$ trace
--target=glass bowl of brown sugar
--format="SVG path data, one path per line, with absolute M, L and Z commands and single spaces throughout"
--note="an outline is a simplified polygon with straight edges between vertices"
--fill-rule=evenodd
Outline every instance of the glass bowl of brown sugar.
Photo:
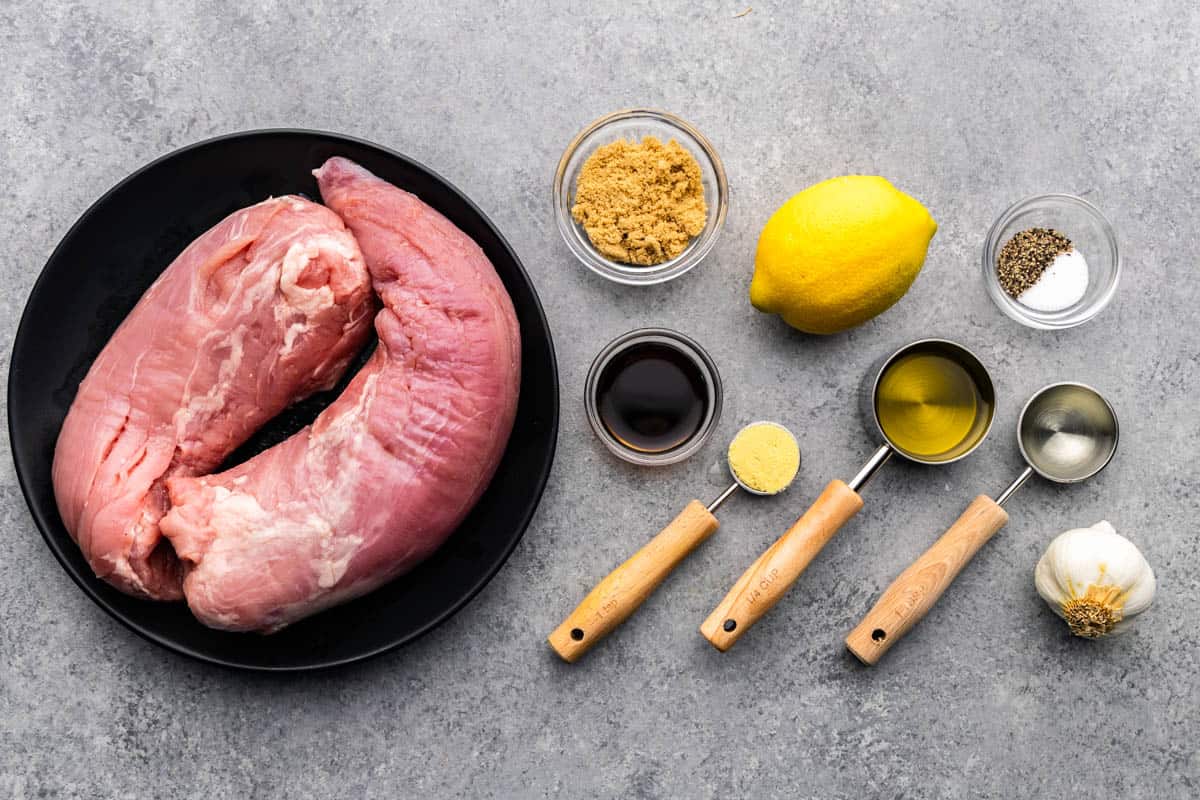
M 607 115 L 589 124 L 571 141 L 559 162 L 554 179 L 554 207 L 557 226 L 569 249 L 583 265 L 611 281 L 631 285 L 657 284 L 679 277 L 699 264 L 715 246 L 727 214 L 728 185 L 723 165 L 710 141 L 689 123 L 667 112 L 645 109 L 627 109 Z

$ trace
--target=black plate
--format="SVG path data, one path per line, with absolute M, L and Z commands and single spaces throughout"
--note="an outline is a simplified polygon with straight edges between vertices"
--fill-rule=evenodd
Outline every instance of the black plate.
M 50 257 L 28 300 L 14 344 L 8 386 L 9 431 L 18 479 L 35 520 L 51 550 L 78 585 L 105 610 L 137 633 L 167 648 L 213 663 L 259 670 L 304 670 L 343 664 L 381 653 L 426 633 L 461 609 L 498 571 L 524 533 L 543 491 L 554 454 L 558 420 L 557 370 L 550 331 L 533 286 L 514 252 L 484 214 L 454 186 L 413 160 L 369 142 L 335 134 L 295 130 L 268 130 L 235 134 L 189 146 L 154 161 L 115 186 L 82 215 Z M 489 257 L 511 295 L 521 327 L 523 364 L 520 399 L 514 429 L 495 479 L 468 518 L 436 554 L 413 571 L 369 595 L 300 622 L 272 636 L 218 632 L 200 625 L 182 603 L 164 604 L 130 598 L 95 577 L 60 521 L 51 486 L 51 463 L 58 432 L 81 379 L 105 343 L 151 282 L 191 240 L 233 211 L 277 194 L 298 193 L 319 199 L 317 183 L 309 172 L 331 155 L 347 156 L 385 179 L 420 196 L 478 242 Z M 338 394 L 340 387 L 275 419 L 233 458 L 244 458 L 303 426 Z

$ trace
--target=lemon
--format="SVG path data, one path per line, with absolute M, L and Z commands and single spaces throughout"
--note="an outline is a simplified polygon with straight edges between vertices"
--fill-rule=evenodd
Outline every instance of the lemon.
M 769 218 L 759 238 L 750 293 L 751 303 L 760 311 L 778 314 L 790 325 L 807 333 L 830 334 L 859 325 L 888 309 L 906 293 L 922 267 L 929 244 L 938 226 L 924 206 L 881 177 L 852 175 L 834 178 L 811 186 L 790 198 Z

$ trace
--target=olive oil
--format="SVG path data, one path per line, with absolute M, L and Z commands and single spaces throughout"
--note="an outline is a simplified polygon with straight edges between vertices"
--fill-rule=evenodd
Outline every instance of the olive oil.
M 970 449 L 986 431 L 986 422 L 991 416 L 990 402 L 981 394 L 974 376 L 957 360 L 935 351 L 923 350 L 902 356 L 889 366 L 879 380 L 875 398 L 877 418 L 883 431 L 896 447 L 920 459 L 937 460 L 953 458 Z
M 698 365 L 686 354 L 671 346 L 656 342 L 646 342 L 633 345 L 612 359 L 601 372 L 596 387 L 597 411 L 602 423 L 609 433 L 627 447 L 642 453 L 663 453 L 684 444 L 697 433 L 706 416 L 708 399 L 704 377 Z

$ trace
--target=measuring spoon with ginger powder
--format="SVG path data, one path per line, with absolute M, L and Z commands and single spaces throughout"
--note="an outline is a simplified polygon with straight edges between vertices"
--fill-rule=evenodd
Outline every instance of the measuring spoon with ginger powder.
M 574 662 L 631 615 L 644 602 L 683 559 L 718 529 L 719 523 L 713 513 L 740 488 L 753 495 L 768 496 L 780 493 L 790 485 L 799 469 L 801 456 L 797 441 L 787 428 L 774 422 L 759 421 L 745 427 L 733 438 L 726 458 L 734 482 L 708 505 L 693 499 L 676 518 L 631 557 L 607 575 L 547 638 L 551 648 L 567 662 Z

